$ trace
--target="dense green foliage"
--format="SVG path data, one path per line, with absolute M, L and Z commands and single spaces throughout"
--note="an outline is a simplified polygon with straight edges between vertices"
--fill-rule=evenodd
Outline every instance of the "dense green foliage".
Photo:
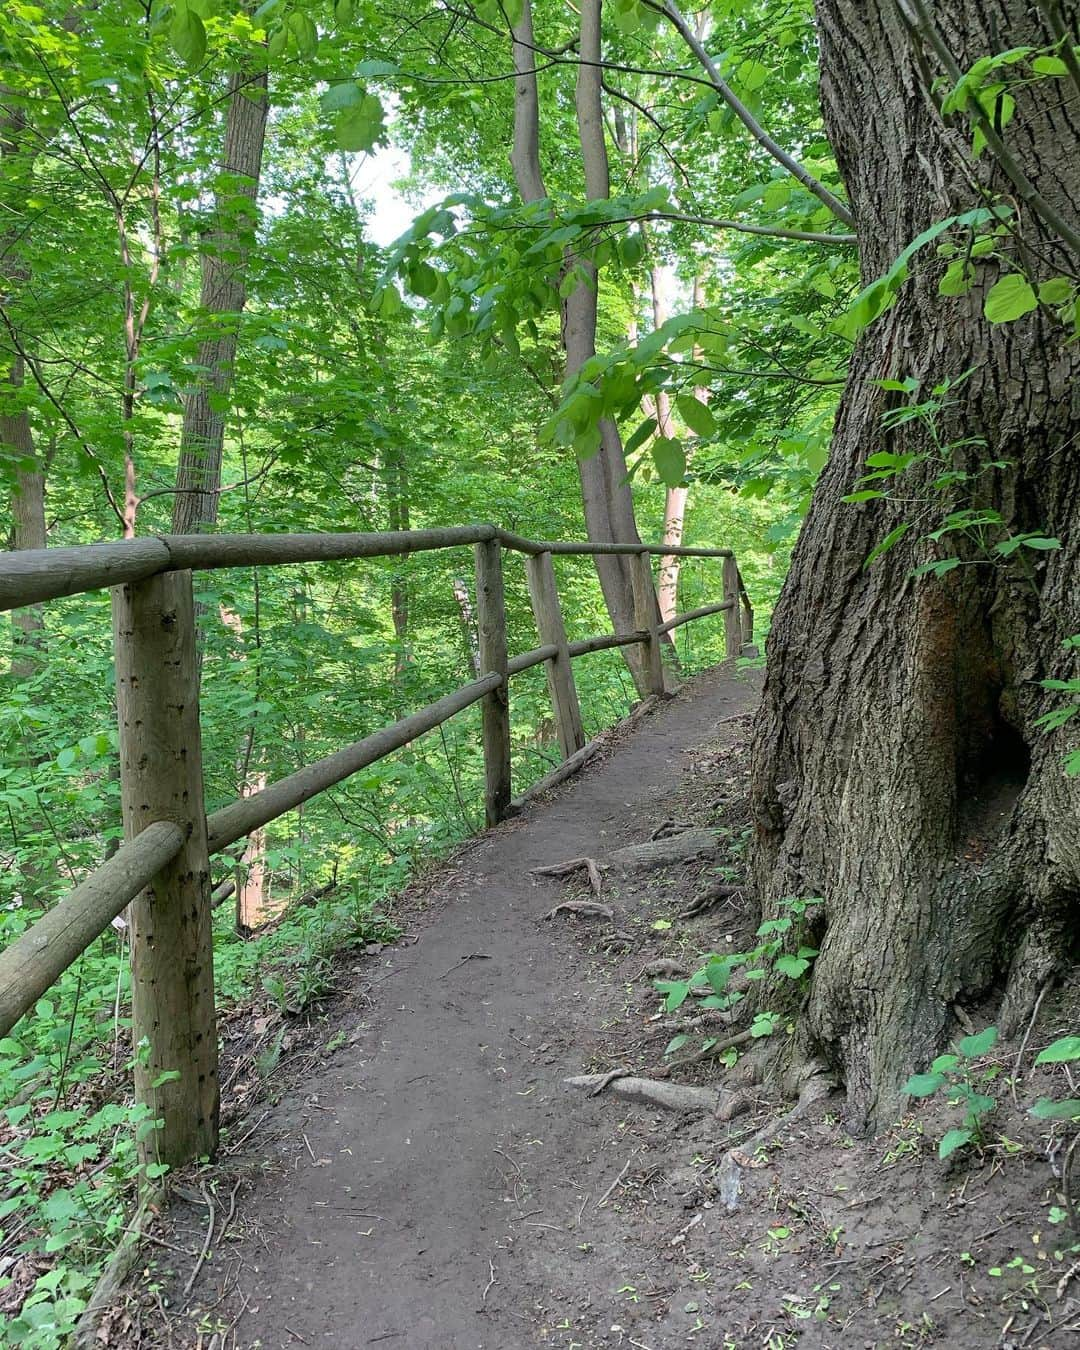
M 267 3 L 254 10 L 212 0 L 15 3 L 0 13 L 0 254 L 3 258 L 0 413 L 30 437 L 0 444 L 0 475 L 10 507 L 41 476 L 48 547 L 169 530 L 184 401 L 204 377 L 200 345 L 221 328 L 200 298 L 201 270 L 225 227 L 248 293 L 230 387 L 212 396 L 227 419 L 218 529 L 259 531 L 411 528 L 488 519 L 536 537 L 583 537 L 575 454 L 590 451 L 600 408 L 641 429 L 640 398 L 671 392 L 679 443 L 639 431 L 631 452 L 640 532 L 660 537 L 666 480 L 691 484 L 685 542 L 733 545 L 761 617 L 778 590 L 801 505 L 822 459 L 846 343 L 824 331 L 854 283 L 852 253 L 641 215 L 747 216 L 762 206 L 784 227 L 823 229 L 829 213 L 750 145 L 673 34 L 639 3 L 613 5 L 607 23 L 620 126 L 612 128 L 613 200 L 586 204 L 573 138 L 573 14 L 538 6 L 537 39 L 563 52 L 542 70 L 549 205 L 521 210 L 510 172 L 509 4 L 459 15 L 433 4 L 402 15 L 375 3 Z M 321 757 L 469 678 L 471 557 L 462 555 L 202 575 L 198 580 L 204 640 L 202 719 L 208 808 Z M 0 1304 L 10 1317 L 0 1341 L 47 1346 L 60 1341 L 124 1220 L 117 1199 L 135 1179 L 134 1130 L 151 1128 L 125 1100 L 131 1045 L 124 933 L 110 929 L 0 1045 L 5 1183 L 0 1198 Z M 291 1015 L 329 988 L 333 951 L 391 930 L 393 897 L 419 864 L 443 855 L 483 817 L 476 709 L 272 826 L 243 864 L 225 858 L 216 881 L 263 872 L 263 905 L 284 915 L 262 936 L 237 931 L 232 902 L 217 908 L 217 984 L 223 1006 L 257 995 Z M 5 642 L 0 713 L 0 944 L 11 940 L 100 861 L 120 833 L 108 596 L 86 595 L 48 605 L 29 641 L 14 626 Z M 713 5 L 728 74 L 758 115 L 786 122 L 819 172 L 834 176 L 818 120 L 808 6 Z M 562 392 L 558 306 L 566 246 L 601 265 L 600 356 Z M 256 213 L 221 164 L 231 74 L 254 87 L 267 72 L 270 116 Z M 365 165 L 388 141 L 414 154 L 405 190 L 428 202 L 454 191 L 387 250 L 372 243 Z M 525 787 L 558 758 L 541 671 L 516 679 L 511 700 L 515 783 Z M 587 734 L 624 714 L 634 690 L 619 657 L 607 652 L 577 663 Z M 609 623 L 589 564 L 571 560 L 557 570 L 571 636 L 605 632 Z M 649 267 L 668 266 L 683 316 L 649 337 Z M 680 631 L 679 652 L 688 671 L 710 663 L 723 650 L 718 619 Z M 535 643 L 521 562 L 507 570 L 512 651 Z M 682 608 L 715 599 L 717 566 L 690 563 L 681 572 Z

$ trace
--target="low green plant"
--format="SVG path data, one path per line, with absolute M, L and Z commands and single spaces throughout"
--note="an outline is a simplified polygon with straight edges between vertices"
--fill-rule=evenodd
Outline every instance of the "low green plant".
M 1080 1120 L 1080 1099 L 1073 1098 L 1055 1099 L 1042 1096 L 1030 1109 L 1030 1114 L 1038 1119 L 1061 1120 Z M 1044 1049 L 1036 1058 L 1036 1065 L 1066 1064 L 1080 1060 L 1080 1035 L 1067 1035 L 1056 1040 Z
M 822 902 L 818 897 L 786 897 L 779 902 L 781 912 L 776 918 L 764 921 L 755 934 L 763 941 L 747 952 L 708 955 L 701 966 L 686 979 L 657 979 L 653 985 L 664 997 L 664 1012 L 671 1013 L 678 1010 L 694 990 L 708 986 L 710 991 L 696 1003 L 701 1010 L 728 1011 L 745 999 L 745 992 L 728 989 L 735 971 L 742 971 L 746 980 L 757 983 L 773 972 L 796 982 L 803 979 L 819 951 L 801 941 L 807 913 Z M 772 1035 L 781 1020 L 779 1013 L 759 1009 L 748 1028 L 754 1039 Z M 681 1033 L 670 1040 L 664 1055 L 673 1054 L 689 1042 L 691 1036 Z M 701 1043 L 700 1052 L 705 1054 L 718 1043 L 719 1037 L 707 1037 Z M 737 1053 L 733 1046 L 720 1057 L 729 1067 L 736 1061 Z
M 902 1090 L 917 1098 L 927 1098 L 943 1091 L 950 1102 L 963 1108 L 963 1125 L 946 1131 L 939 1142 L 938 1155 L 944 1160 L 969 1143 L 981 1148 L 985 1138 L 984 1123 L 996 1106 L 996 1100 L 979 1090 L 994 1074 L 994 1070 L 978 1071 L 974 1062 L 987 1054 L 998 1041 L 997 1026 L 989 1026 L 979 1033 L 965 1037 L 956 1043 L 952 1052 L 938 1056 L 932 1063 L 928 1072 L 914 1075 L 907 1080 Z

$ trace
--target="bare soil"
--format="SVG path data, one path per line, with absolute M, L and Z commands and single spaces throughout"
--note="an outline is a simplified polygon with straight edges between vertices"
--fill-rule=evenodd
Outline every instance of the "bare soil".
M 645 966 L 664 958 L 691 969 L 703 953 L 748 947 L 759 920 L 737 887 L 746 843 L 746 743 L 759 677 L 723 669 L 700 675 L 557 793 L 471 844 L 397 911 L 409 933 L 398 945 L 344 967 L 345 986 L 312 1024 L 293 1028 L 296 1046 L 260 1103 L 249 1095 L 217 1165 L 181 1180 L 133 1297 L 102 1328 L 104 1343 L 203 1347 L 381 1346 L 391 1350 L 478 1350 L 713 1347 L 1057 1347 L 1080 1343 L 1080 1266 L 1065 1222 L 1051 1223 L 1068 1136 L 1030 1118 L 1024 1107 L 1062 1085 L 1031 1065 L 1038 1048 L 1078 1023 L 1076 982 L 1048 993 L 1026 1047 L 1016 1108 L 1007 1085 L 1020 1046 L 1000 1047 L 982 1064 L 1000 1101 L 983 1152 L 939 1163 L 935 1143 L 957 1114 L 945 1103 L 920 1105 L 881 1138 L 849 1136 L 839 1094 L 792 1121 L 740 1172 L 741 1192 L 733 1210 L 719 1193 L 720 1160 L 788 1106 L 763 1087 L 743 1084 L 750 1110 L 725 1123 L 704 1112 L 677 1114 L 564 1086 L 567 1076 L 622 1068 L 664 1078 L 664 1048 L 691 1007 L 666 1017 Z M 600 901 L 613 915 L 549 911 L 564 900 L 596 900 L 584 869 L 568 878 L 530 876 L 531 869 L 585 856 L 597 859 L 687 826 L 717 830 L 717 852 L 646 870 L 603 867 Z M 681 1082 L 716 1082 L 724 1070 L 700 1062 L 672 1073 Z M 721 882 L 729 889 L 697 917 L 678 916 Z M 978 1027 L 986 1010 L 965 1010 Z

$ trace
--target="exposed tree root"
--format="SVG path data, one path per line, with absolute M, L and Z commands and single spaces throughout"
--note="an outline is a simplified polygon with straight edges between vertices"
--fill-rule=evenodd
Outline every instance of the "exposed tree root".
M 614 912 L 611 907 L 594 901 L 567 901 L 557 905 L 543 916 L 545 920 L 549 920 L 562 911 L 588 917 L 602 917 L 614 922 Z
M 736 1209 L 741 1188 L 740 1168 L 755 1168 L 766 1165 L 754 1155 L 794 1121 L 802 1116 L 815 1103 L 833 1091 L 834 1085 L 825 1073 L 813 1073 L 804 1083 L 796 1105 L 787 1112 L 771 1120 L 739 1147 L 727 1151 L 718 1170 L 719 1191 L 729 1212 Z
M 719 847 L 719 839 L 716 830 L 695 827 L 653 841 L 621 848 L 609 855 L 603 862 L 604 867 L 630 872 L 649 871 L 682 864 L 701 858 L 715 855 Z
M 717 1115 L 724 1119 L 730 1118 L 723 1112 L 730 1111 L 734 1100 L 743 1094 L 734 1094 L 722 1089 L 676 1084 L 658 1080 L 618 1075 L 590 1074 L 568 1078 L 563 1081 L 568 1086 L 587 1089 L 593 1095 L 607 1088 L 617 1096 L 649 1106 L 675 1111 L 702 1111 Z
M 599 1076 L 599 1081 L 595 1087 L 589 1093 L 590 1096 L 599 1096 L 611 1083 L 620 1078 L 631 1076 L 631 1070 L 624 1068 L 618 1068 Z
M 1002 1039 L 1013 1038 L 1033 1016 L 1040 994 L 1047 984 L 1055 982 L 1061 973 L 1062 955 L 1065 945 L 1059 932 L 1034 927 L 1028 929 L 1013 960 L 997 1021 Z
M 538 876 L 565 877 L 571 875 L 581 869 L 585 869 L 591 887 L 597 897 L 601 895 L 602 879 L 600 868 L 595 859 L 588 857 L 579 857 L 564 862 L 531 869 L 530 875 Z
M 684 919 L 696 917 L 723 901 L 741 897 L 743 893 L 743 886 L 725 883 L 718 883 L 708 888 L 692 901 L 690 905 L 679 913 L 678 917 Z
M 696 827 L 694 822 L 680 822 L 673 818 L 669 818 L 654 829 L 650 836 L 650 841 L 654 842 L 671 837 Z

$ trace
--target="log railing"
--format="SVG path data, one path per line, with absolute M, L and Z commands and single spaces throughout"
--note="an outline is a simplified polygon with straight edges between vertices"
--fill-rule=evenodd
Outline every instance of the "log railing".
M 77 547 L 6 553 L 0 563 L 0 611 L 111 586 L 124 842 L 111 857 L 0 954 L 0 1036 L 4 1035 L 130 903 L 133 1037 L 143 1048 L 136 1058 L 135 1095 L 163 1125 L 142 1145 L 144 1160 L 178 1165 L 216 1149 L 219 1104 L 209 857 L 481 701 L 486 821 L 494 826 L 525 800 L 512 798 L 508 689 L 510 677 L 543 662 L 563 763 L 530 791 L 544 789 L 582 765 L 594 749 L 585 740 L 571 662 L 587 653 L 640 643 L 647 692 L 659 696 L 665 690 L 660 638 L 678 626 L 709 615 L 724 614 L 726 657 L 735 658 L 752 639 L 753 613 L 733 552 L 726 549 L 529 540 L 488 525 L 383 533 L 167 536 Z M 204 810 L 193 571 L 400 555 L 472 544 L 475 553 L 480 677 L 411 715 L 208 815 Z M 556 583 L 553 556 L 623 554 L 631 558 L 635 631 L 568 641 Z M 668 555 L 722 559 L 722 600 L 659 623 L 650 558 Z M 519 655 L 508 655 L 503 575 L 503 550 L 524 554 L 529 593 L 540 645 Z

